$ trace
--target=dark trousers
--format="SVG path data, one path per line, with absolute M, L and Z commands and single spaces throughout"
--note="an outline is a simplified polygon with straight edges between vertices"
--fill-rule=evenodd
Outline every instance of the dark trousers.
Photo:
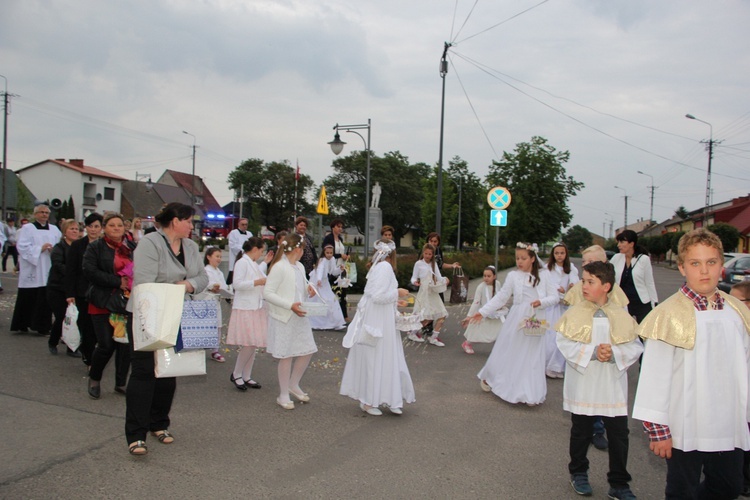
M 166 430 L 170 424 L 169 415 L 176 388 L 176 378 L 156 378 L 154 372 L 154 353 L 149 351 L 136 351 L 132 350 L 133 343 L 132 322 L 128 320 L 127 331 L 130 342 L 132 370 L 127 389 L 126 398 L 126 416 L 125 429 L 126 439 L 128 443 L 146 439 L 148 432 Z
M 115 354 L 115 385 L 119 387 L 124 387 L 127 382 L 127 376 L 130 365 L 130 346 L 126 344 L 115 342 L 113 338 L 114 329 L 109 322 L 109 314 L 95 314 L 90 315 L 97 341 L 93 354 L 90 367 L 89 376 L 93 381 L 101 381 L 104 368 L 105 368 L 113 354 Z M 132 317 L 127 317 L 128 324 L 132 321 Z
M 88 312 L 88 301 L 82 297 L 76 297 L 75 302 L 79 312 L 77 323 L 81 337 L 81 346 L 78 348 L 82 355 L 82 359 L 85 364 L 90 366 L 93 357 L 93 353 L 97 342 L 91 318 Z
M 49 333 L 52 321 L 52 313 L 48 304 L 46 291 L 46 287 L 26 288 L 19 288 L 17 294 L 10 330 L 13 331 L 25 332 L 29 329 L 36 331 L 40 334 L 45 335 Z
M 652 309 L 651 302 L 643 303 L 638 300 L 635 301 L 630 301 L 627 306 L 629 314 L 635 318 L 639 325 Z
M 665 499 L 709 499 L 716 500 L 737 498 L 741 492 L 743 481 L 743 451 L 739 449 L 721 452 L 704 452 L 696 451 L 686 452 L 673 448 L 671 458 L 667 460 L 667 481 L 665 493 Z M 705 478 L 701 483 L 702 472 Z
M 51 347 L 56 347 L 59 343 L 61 338 L 63 322 L 65 317 L 67 306 L 67 302 L 64 291 L 58 290 L 48 287 L 47 288 L 47 300 L 54 316 L 54 321 L 50 333 L 48 344 Z
M 8 257 L 12 255 L 14 267 L 18 267 L 18 254 L 17 250 L 16 245 L 7 245 L 5 253 L 2 262 L 2 268 L 3 272 L 6 272 L 6 265 Z
M 632 478 L 627 471 L 627 462 L 629 443 L 629 432 L 627 416 L 618 416 L 616 417 L 602 417 L 609 441 L 608 451 L 609 457 L 609 471 L 607 475 L 607 479 L 611 487 L 616 488 L 627 487 Z M 572 423 L 570 441 L 570 457 L 569 470 L 570 474 L 587 473 L 590 465 L 586 455 L 592 441 L 594 421 L 599 417 L 585 415 L 571 414 Z

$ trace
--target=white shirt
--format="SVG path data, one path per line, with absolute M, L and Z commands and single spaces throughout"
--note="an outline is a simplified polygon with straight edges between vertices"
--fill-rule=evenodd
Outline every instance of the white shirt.
M 229 291 L 229 289 L 224 276 L 220 269 L 209 264 L 204 267 L 208 276 L 208 285 L 207 290 L 211 290 L 215 284 L 219 284 L 221 289 Z
M 239 229 L 234 229 L 228 234 L 229 248 L 229 259 L 228 264 L 229 271 L 233 271 L 236 258 L 238 254 L 242 251 L 242 247 L 245 241 L 254 235 L 249 231 L 245 231 L 245 234 L 240 233 Z
M 260 266 L 245 253 L 241 259 L 236 262 L 233 278 L 233 287 L 235 291 L 233 302 L 233 309 L 250 310 L 256 310 L 261 308 L 263 304 L 263 286 L 255 286 L 254 282 L 258 279 L 264 278 L 265 274 L 261 270 Z
M 696 341 L 692 350 L 675 347 L 659 340 L 647 340 L 633 412 L 633 418 L 669 426 L 674 448 L 684 451 L 716 452 L 737 449 L 750 450 L 750 433 L 747 422 L 750 414 L 748 392 L 748 365 L 750 361 L 750 339 L 738 314 L 727 305 L 723 310 L 695 311 L 696 325 Z
M 43 252 L 41 248 L 45 243 L 49 243 L 53 246 L 59 242 L 62 236 L 61 231 L 55 226 L 48 223 L 48 230 L 38 230 L 33 223 L 28 223 L 18 230 L 17 250 L 21 260 L 20 264 L 18 288 L 32 288 L 45 287 L 48 279 L 49 271 L 51 267 L 51 248 Z

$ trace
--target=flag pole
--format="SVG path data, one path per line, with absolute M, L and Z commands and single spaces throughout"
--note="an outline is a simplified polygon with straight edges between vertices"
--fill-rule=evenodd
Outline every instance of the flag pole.
M 299 160 L 298 162 L 298 158 L 296 163 L 295 186 L 294 209 L 294 221 L 292 222 L 296 221 L 297 217 L 297 210 L 298 188 L 298 182 L 300 175 Z M 291 225 L 294 226 L 294 224 Z

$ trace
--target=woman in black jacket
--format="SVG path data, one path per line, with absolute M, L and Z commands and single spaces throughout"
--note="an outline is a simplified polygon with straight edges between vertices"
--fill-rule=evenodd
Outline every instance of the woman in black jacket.
M 57 349 L 62 333 L 62 327 L 68 303 L 66 299 L 65 286 L 66 262 L 71 244 L 79 238 L 79 225 L 74 219 L 64 219 L 61 223 L 62 238 L 53 248 L 51 252 L 51 266 L 46 287 L 47 301 L 54 315 L 54 321 L 48 342 L 49 352 L 54 355 L 58 353 Z M 68 348 L 67 355 L 77 358 L 81 355 Z
M 125 230 L 123 218 L 120 214 L 108 214 L 103 218 L 104 238 L 89 243 L 83 258 L 83 272 L 91 284 L 88 295 L 89 303 L 88 311 L 91 317 L 97 341 L 90 368 L 88 394 L 96 400 L 101 394 L 100 383 L 103 371 L 112 355 L 116 352 L 115 365 L 115 391 L 124 395 L 130 361 L 130 346 L 112 339 L 115 332 L 113 324 L 121 319 L 130 320 L 124 308 L 128 300 L 123 296 L 129 293 L 132 282 L 132 264 L 134 244 L 124 237 Z
M 96 338 L 88 309 L 89 304 L 86 298 L 86 293 L 90 283 L 83 273 L 82 265 L 84 253 L 90 242 L 98 240 L 100 236 L 102 227 L 102 215 L 95 212 L 85 218 L 86 235 L 71 244 L 66 261 L 65 286 L 65 293 L 68 303 L 75 303 L 79 313 L 77 323 L 81 338 L 81 345 L 79 349 L 84 364 L 90 366 L 93 353 L 96 343 Z

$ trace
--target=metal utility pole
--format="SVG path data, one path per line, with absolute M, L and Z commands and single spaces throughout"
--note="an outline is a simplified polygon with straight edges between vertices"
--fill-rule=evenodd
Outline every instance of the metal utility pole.
M 712 164 L 713 148 L 714 144 L 722 142 L 720 141 L 713 141 L 713 135 L 712 124 L 706 121 L 700 119 L 691 114 L 685 114 L 686 118 L 694 120 L 708 125 L 710 129 L 710 137 L 708 141 L 703 140 L 701 143 L 707 144 L 708 158 L 706 189 L 704 212 L 704 227 L 708 226 L 709 220 L 709 211 L 711 203 L 710 199 L 711 191 L 711 176 Z
M 195 209 L 196 202 L 196 198 L 195 193 L 196 189 L 195 184 L 195 172 L 196 150 L 196 136 L 188 132 L 183 130 L 183 133 L 192 137 L 193 137 L 192 154 L 192 167 L 191 190 L 191 204 Z
M 442 218 L 442 195 L 443 187 L 442 176 L 443 156 L 444 134 L 445 98 L 445 93 L 446 77 L 448 70 L 447 53 L 452 44 L 444 42 L 444 50 L 441 58 L 439 70 L 442 81 L 441 115 L 440 124 L 439 154 L 437 180 L 436 218 L 435 232 L 441 234 Z
M 6 196 L 7 190 L 7 123 L 9 111 L 8 106 L 9 100 L 9 96 L 7 88 L 7 77 L 0 75 L 5 81 L 5 89 L 3 93 L 3 144 L 2 167 L 2 221 L 5 222 L 7 217 L 7 200 Z
M 617 186 L 613 186 L 617 189 L 620 189 L 624 191 L 624 229 L 627 229 L 627 222 L 628 202 L 628 197 L 627 192 L 624 188 Z
M 656 188 L 654 184 L 654 177 L 649 174 L 644 173 L 643 171 L 638 170 L 637 173 L 650 177 L 651 181 L 651 185 L 649 186 L 650 190 L 650 217 L 649 222 L 655 222 L 653 216 L 654 196 L 654 192 Z

